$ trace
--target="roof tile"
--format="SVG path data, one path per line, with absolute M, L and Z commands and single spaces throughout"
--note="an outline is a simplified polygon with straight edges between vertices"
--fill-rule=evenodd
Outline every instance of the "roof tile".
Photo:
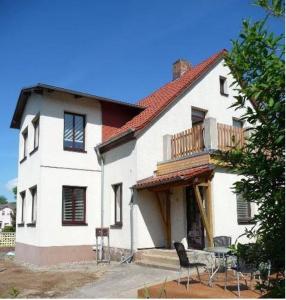
M 136 131 L 143 128 L 148 124 L 170 103 L 180 94 L 194 82 L 203 74 L 224 55 L 227 51 L 224 49 L 219 52 L 213 55 L 206 60 L 199 64 L 193 67 L 186 72 L 179 78 L 166 84 L 148 96 L 139 101 L 138 104 L 146 109 L 140 113 L 125 124 L 121 127 L 109 132 L 110 135 L 107 140 L 114 138 L 118 135 L 130 129 L 134 129 Z

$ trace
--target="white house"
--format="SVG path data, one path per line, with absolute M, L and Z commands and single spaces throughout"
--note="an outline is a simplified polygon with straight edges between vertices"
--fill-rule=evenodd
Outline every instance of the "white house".
M 188 248 L 201 249 L 211 244 L 213 236 L 228 235 L 235 240 L 251 222 L 253 208 L 233 193 L 230 186 L 239 178 L 229 169 L 218 167 L 212 155 L 215 149 L 225 150 L 229 145 L 244 142 L 243 124 L 239 119 L 241 112 L 229 108 L 236 94 L 230 86 L 232 78 L 223 60 L 224 49 L 194 67 L 185 60 L 179 60 L 173 64 L 173 80 L 136 104 L 132 104 L 41 84 L 23 89 L 20 94 L 10 127 L 20 129 L 18 180 L 16 256 L 19 260 L 41 265 L 94 259 L 95 227 L 110 227 L 110 242 L 113 258 L 131 255 L 139 249 L 163 247 L 172 247 L 172 241 L 181 240 Z
M 6 203 L 8 204 L 4 204 L 0 205 L 0 231 L 1 231 L 7 226 L 12 226 L 12 216 L 14 212 L 15 205 L 12 203 Z

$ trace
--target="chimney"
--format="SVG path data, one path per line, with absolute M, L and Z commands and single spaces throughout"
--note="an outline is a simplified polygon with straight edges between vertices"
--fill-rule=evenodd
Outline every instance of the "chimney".
M 183 75 L 187 70 L 191 68 L 191 64 L 186 60 L 182 59 L 180 59 L 173 63 L 173 80 L 175 80 Z

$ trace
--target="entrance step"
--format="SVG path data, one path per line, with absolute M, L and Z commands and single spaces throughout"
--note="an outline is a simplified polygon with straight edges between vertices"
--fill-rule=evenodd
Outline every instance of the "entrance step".
M 163 249 L 148 249 L 144 250 L 137 250 L 135 257 L 135 263 L 141 265 L 171 270 L 178 270 L 179 266 L 179 260 L 177 254 L 175 250 Z M 191 263 L 196 262 L 204 263 L 210 267 L 212 260 L 211 255 L 205 251 L 197 250 L 188 250 L 187 254 Z

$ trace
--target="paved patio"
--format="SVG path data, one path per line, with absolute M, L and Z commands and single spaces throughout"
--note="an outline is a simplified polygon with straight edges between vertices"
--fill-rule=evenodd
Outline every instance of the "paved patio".
M 66 298 L 137 298 L 137 291 L 141 288 L 164 281 L 165 279 L 170 280 L 177 278 L 178 272 L 170 270 L 166 270 L 141 266 L 131 263 L 133 264 L 121 264 L 111 265 L 103 275 L 97 280 L 92 283 L 76 289 L 66 296 Z
M 178 285 L 177 280 L 171 280 L 166 283 L 164 293 L 162 287 L 164 286 L 164 282 L 159 283 L 148 287 L 148 296 L 151 298 L 159 298 L 157 297 L 166 298 L 238 298 L 237 287 L 237 283 L 235 279 L 229 273 L 229 279 L 227 285 L 227 290 L 224 290 L 224 273 L 220 273 L 215 280 L 213 286 L 211 287 L 208 286 L 208 278 L 206 274 L 201 275 L 202 283 L 197 280 L 196 276 L 192 276 L 193 280 L 191 281 L 189 290 L 187 290 L 187 278 L 182 279 L 181 284 Z M 241 295 L 240 298 L 258 298 L 262 296 L 260 291 L 255 290 L 251 290 L 249 286 L 249 282 L 247 282 L 248 286 L 247 287 L 242 279 L 240 282 Z M 138 289 L 138 298 L 147 298 L 146 289 Z M 253 282 L 253 287 L 255 287 L 255 282 Z

